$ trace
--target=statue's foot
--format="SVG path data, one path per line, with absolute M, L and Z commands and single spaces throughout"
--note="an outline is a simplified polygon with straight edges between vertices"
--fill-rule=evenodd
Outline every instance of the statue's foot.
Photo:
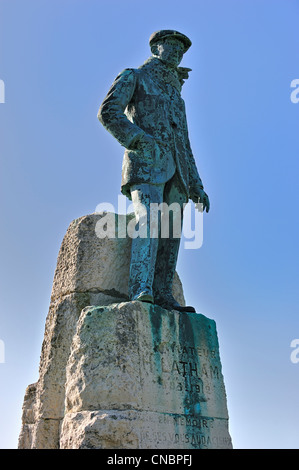
M 134 296 L 132 300 L 136 300 L 149 303 L 154 303 L 154 299 L 151 293 L 147 292 L 148 291 L 144 291 Z
M 176 310 L 182 312 L 187 312 L 196 313 L 194 307 L 190 306 L 182 306 L 172 297 L 173 296 L 169 297 L 166 296 L 165 298 L 156 298 L 155 296 L 155 304 L 156 304 L 167 310 Z

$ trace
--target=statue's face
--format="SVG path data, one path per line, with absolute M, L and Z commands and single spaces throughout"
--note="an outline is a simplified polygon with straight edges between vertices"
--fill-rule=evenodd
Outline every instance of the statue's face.
M 182 42 L 178 40 L 169 38 L 164 40 L 157 44 L 157 51 L 158 57 L 166 63 L 172 66 L 178 66 L 183 58 L 184 50 L 184 46 Z

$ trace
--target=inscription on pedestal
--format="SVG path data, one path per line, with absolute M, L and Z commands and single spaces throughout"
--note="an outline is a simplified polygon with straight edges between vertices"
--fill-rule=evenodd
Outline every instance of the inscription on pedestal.
M 217 351 L 213 350 L 208 350 L 187 346 L 181 346 L 174 343 L 169 345 L 161 344 L 155 344 L 151 356 L 151 371 L 154 372 L 156 355 L 160 353 L 161 369 L 164 374 L 173 374 L 177 379 L 177 390 L 182 391 L 184 387 L 186 391 L 192 392 L 193 391 L 202 392 L 204 387 L 203 383 L 203 379 L 219 379 L 220 377 L 219 366 L 204 362 L 205 358 L 212 360 L 213 359 L 219 360 L 219 355 L 217 358 Z M 204 390 L 209 394 L 210 387 L 207 383 Z M 190 379 L 195 379 L 193 384 Z M 179 360 L 173 358 L 179 356 Z
M 219 407 L 217 397 L 220 391 L 225 394 L 222 374 L 217 337 L 214 327 L 214 322 L 201 315 L 196 314 L 186 315 L 178 315 L 173 312 L 166 313 L 162 309 L 152 308 L 149 316 L 151 323 L 147 324 L 140 341 L 139 349 L 141 353 L 141 375 L 144 392 L 144 401 L 149 405 L 153 400 L 146 391 L 150 382 L 155 402 L 155 408 L 146 408 L 161 411 L 167 407 L 170 412 L 192 415 L 196 417 L 201 416 L 218 416 L 226 416 L 226 410 Z

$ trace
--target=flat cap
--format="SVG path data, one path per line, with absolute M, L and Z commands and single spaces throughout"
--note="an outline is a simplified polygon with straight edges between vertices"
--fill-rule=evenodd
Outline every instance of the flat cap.
M 174 38 L 181 41 L 184 45 L 185 50 L 183 51 L 185 52 L 189 49 L 192 43 L 190 39 L 185 35 L 177 31 L 173 30 L 161 30 L 154 32 L 150 37 L 149 42 L 150 46 L 151 46 L 160 40 L 162 40 L 168 38 Z

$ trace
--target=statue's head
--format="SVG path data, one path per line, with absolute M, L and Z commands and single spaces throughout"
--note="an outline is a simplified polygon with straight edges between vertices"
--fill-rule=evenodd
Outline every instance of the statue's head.
M 183 34 L 173 30 L 161 30 L 152 34 L 150 38 L 149 43 L 151 48 L 152 54 L 162 60 L 166 63 L 172 66 L 178 66 L 183 58 L 183 54 L 188 50 L 192 43 L 188 37 Z

